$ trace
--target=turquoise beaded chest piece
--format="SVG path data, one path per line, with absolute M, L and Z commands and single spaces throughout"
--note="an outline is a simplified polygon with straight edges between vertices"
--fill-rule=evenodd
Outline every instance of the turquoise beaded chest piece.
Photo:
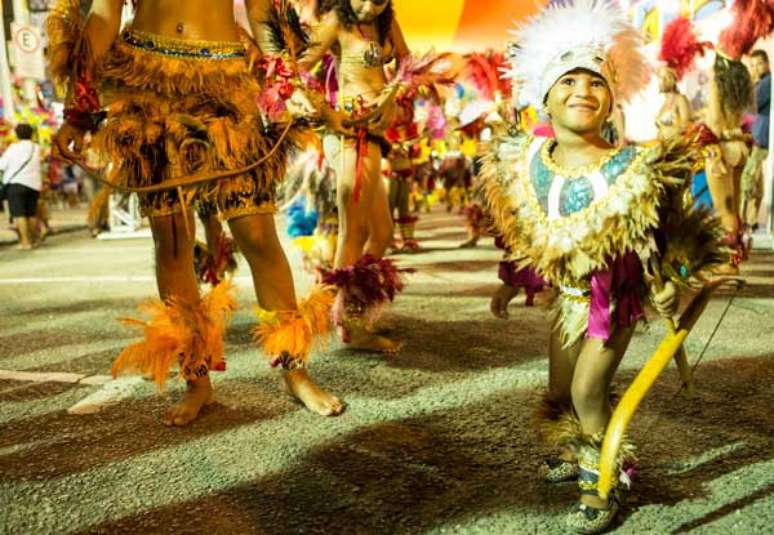
M 529 170 L 531 183 L 536 198 L 549 219 L 564 217 L 587 208 L 596 200 L 606 195 L 608 190 L 629 167 L 638 153 L 637 149 L 631 146 L 623 147 L 604 160 L 597 169 L 588 169 L 579 174 L 565 172 L 546 162 L 547 150 L 541 150 L 544 143 L 553 143 L 549 141 L 535 141 L 529 152 L 530 162 Z

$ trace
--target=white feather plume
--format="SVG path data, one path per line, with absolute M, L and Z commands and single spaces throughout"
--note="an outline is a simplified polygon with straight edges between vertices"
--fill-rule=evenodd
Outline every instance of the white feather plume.
M 641 51 L 642 41 L 636 30 L 628 24 L 624 12 L 613 0 L 569 0 L 549 7 L 510 32 L 514 39 L 509 56 L 510 68 L 503 71 L 503 77 L 513 79 L 519 87 L 520 98 L 538 108 L 542 106 L 545 95 L 562 72 L 552 79 L 548 67 L 569 51 L 580 49 L 592 49 L 600 51 L 608 61 L 613 79 L 607 79 L 616 100 L 626 102 L 646 84 L 649 74 L 649 66 Z

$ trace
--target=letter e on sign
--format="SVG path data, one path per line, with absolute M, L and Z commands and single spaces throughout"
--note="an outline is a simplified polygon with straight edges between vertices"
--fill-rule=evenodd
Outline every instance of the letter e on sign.
M 14 68 L 16 76 L 23 78 L 27 78 L 41 80 L 45 80 L 45 62 L 43 54 L 41 36 L 39 29 L 30 25 L 16 23 L 12 23 L 11 28 L 13 46 L 15 59 Z

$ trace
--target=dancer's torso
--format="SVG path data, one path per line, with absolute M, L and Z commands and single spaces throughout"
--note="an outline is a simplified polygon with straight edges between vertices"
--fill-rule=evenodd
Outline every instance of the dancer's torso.
M 679 116 L 678 100 L 680 95 L 677 93 L 671 93 L 666 96 L 664 104 L 662 106 L 656 119 L 656 124 L 658 131 L 658 135 L 660 139 L 667 139 L 675 135 L 680 133 L 681 129 L 679 124 L 683 118 Z
M 190 40 L 225 41 L 235 42 L 239 40 L 235 20 L 232 0 L 139 0 L 136 10 L 133 25 L 136 30 L 178 39 Z
M 362 98 L 366 104 L 373 102 L 385 86 L 386 82 L 384 67 L 392 59 L 393 47 L 388 38 L 384 45 L 380 45 L 376 29 L 374 24 L 354 26 L 351 31 L 342 29 L 337 45 L 337 50 L 340 86 L 344 98 Z

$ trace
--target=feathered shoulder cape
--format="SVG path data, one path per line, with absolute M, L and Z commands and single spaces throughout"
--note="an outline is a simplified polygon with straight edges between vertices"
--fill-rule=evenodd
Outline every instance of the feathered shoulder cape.
M 679 241 L 683 243 L 694 243 L 696 238 L 709 248 L 717 243 L 716 225 L 707 213 L 696 211 L 682 199 L 692 171 L 694 153 L 687 138 L 677 138 L 646 147 L 635 147 L 635 152 L 610 186 L 606 194 L 590 203 L 587 207 L 565 216 L 550 219 L 539 201 L 530 176 L 531 155 L 536 155 L 535 147 L 542 143 L 527 135 L 507 135 L 492 141 L 483 157 L 482 180 L 490 212 L 514 259 L 524 266 L 530 266 L 551 283 L 575 287 L 595 271 L 607 269 L 612 261 L 629 252 L 637 254 L 648 271 L 650 258 L 659 250 L 653 234 L 667 221 L 677 225 L 684 221 L 694 220 L 694 236 Z M 686 256 L 673 251 L 669 258 Z M 677 269 L 665 273 L 668 277 L 681 271 Z M 683 270 L 682 277 L 694 275 Z M 694 266 L 704 268 L 704 262 L 699 262 Z

